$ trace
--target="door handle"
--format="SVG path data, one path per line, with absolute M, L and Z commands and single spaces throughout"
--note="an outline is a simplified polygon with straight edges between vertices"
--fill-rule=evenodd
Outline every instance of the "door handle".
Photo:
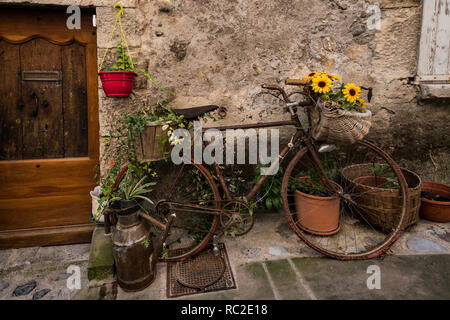
M 32 96 L 31 96 L 35 101 L 35 109 L 32 113 L 33 118 L 34 117 L 37 117 L 39 110 L 39 104 L 37 95 L 33 92 Z

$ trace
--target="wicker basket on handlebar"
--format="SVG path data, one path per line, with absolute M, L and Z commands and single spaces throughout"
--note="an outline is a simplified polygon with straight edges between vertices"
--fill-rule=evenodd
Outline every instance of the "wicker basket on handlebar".
M 362 139 L 367 135 L 371 126 L 371 121 L 372 115 L 370 111 L 366 109 L 364 113 L 357 112 L 353 112 L 337 108 L 337 102 L 331 101 L 325 101 L 319 100 L 317 104 L 310 110 L 312 130 L 312 137 L 317 141 L 323 141 L 333 143 L 343 143 L 350 144 Z

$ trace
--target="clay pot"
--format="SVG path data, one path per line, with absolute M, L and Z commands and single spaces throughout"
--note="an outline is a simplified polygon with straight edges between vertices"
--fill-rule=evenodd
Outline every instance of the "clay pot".
M 450 201 L 439 201 L 427 199 L 422 196 L 421 201 L 420 216 L 425 219 L 437 222 L 450 222 Z M 435 194 L 450 199 L 450 186 L 443 184 L 431 182 L 422 182 L 422 192 L 427 192 Z
M 325 197 L 312 195 L 304 193 L 296 189 L 295 194 L 295 199 L 297 219 L 297 223 L 301 229 L 309 233 L 323 236 L 336 234 L 340 229 L 339 217 L 340 205 L 340 198 L 333 196 L 329 196 Z M 342 187 L 336 183 L 332 182 L 340 191 L 343 191 Z M 308 177 L 303 177 L 298 179 L 305 182 Z
M 102 82 L 102 86 L 106 96 L 109 97 L 128 97 L 132 90 L 136 73 L 129 71 L 103 71 L 98 73 Z
M 366 186 L 384 188 L 388 180 L 387 178 L 378 176 L 360 176 L 362 177 L 355 178 L 352 182 L 357 183 Z

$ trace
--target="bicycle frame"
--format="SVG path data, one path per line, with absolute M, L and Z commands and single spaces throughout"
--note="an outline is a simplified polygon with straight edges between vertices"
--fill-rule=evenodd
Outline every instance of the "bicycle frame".
M 279 91 L 291 113 L 291 120 L 258 124 L 251 124 L 221 127 L 213 128 L 219 130 L 257 128 L 289 125 L 293 125 L 298 129 L 289 142 L 282 150 L 277 158 L 267 170 L 266 175 L 262 176 L 251 190 L 245 197 L 248 202 L 254 197 L 261 188 L 263 184 L 284 159 L 284 158 L 293 147 L 299 142 L 304 146 L 297 152 L 308 152 L 313 164 L 319 175 L 322 182 L 329 192 L 335 192 L 333 185 L 329 182 L 324 169 L 318 157 L 315 149 L 308 132 L 302 125 L 297 115 L 297 112 L 294 112 L 291 105 L 295 104 L 297 107 L 301 106 L 306 107 L 312 105 L 311 101 L 304 103 L 292 103 L 284 89 L 275 84 L 263 85 L 263 88 Z M 214 163 L 214 169 L 227 200 L 232 200 L 233 198 L 230 193 L 229 189 L 221 173 L 221 171 L 217 163 Z M 308 89 L 305 89 L 301 92 L 296 92 L 308 96 Z M 308 118 L 310 120 L 309 113 L 307 108 Z

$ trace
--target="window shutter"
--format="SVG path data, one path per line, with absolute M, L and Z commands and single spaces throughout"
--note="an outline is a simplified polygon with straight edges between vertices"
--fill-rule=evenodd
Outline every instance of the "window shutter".
M 422 25 L 420 43 L 418 66 L 418 80 L 419 78 L 423 98 L 446 98 L 450 97 L 450 0 L 423 0 L 423 6 Z

